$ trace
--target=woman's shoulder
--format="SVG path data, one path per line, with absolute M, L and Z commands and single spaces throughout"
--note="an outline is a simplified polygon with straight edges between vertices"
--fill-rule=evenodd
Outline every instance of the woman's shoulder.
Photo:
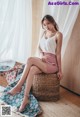
M 59 43 L 60 40 L 62 43 L 63 35 L 60 31 L 57 31 L 56 35 L 56 39 Z
M 63 38 L 63 34 L 59 31 L 57 31 L 56 36 L 56 40 L 58 43 L 62 43 Z
M 62 38 L 63 36 L 63 34 L 59 31 L 58 30 L 56 34 L 57 38 Z

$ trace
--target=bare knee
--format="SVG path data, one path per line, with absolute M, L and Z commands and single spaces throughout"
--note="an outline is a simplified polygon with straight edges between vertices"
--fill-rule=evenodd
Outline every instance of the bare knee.
M 35 74 L 33 75 L 37 74 L 42 72 L 41 71 L 38 67 L 34 66 L 33 65 L 30 69 L 30 73 Z
M 32 63 L 33 59 L 33 57 L 29 57 L 27 60 L 27 64 L 28 64 Z

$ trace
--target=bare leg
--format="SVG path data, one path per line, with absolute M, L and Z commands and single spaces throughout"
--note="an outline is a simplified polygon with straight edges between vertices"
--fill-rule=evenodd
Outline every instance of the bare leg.
M 14 95 L 22 90 L 21 89 L 21 88 L 23 84 L 27 78 L 29 71 L 32 65 L 35 65 L 36 66 L 44 72 L 46 73 L 47 71 L 46 67 L 46 63 L 45 63 L 40 59 L 36 57 L 30 57 L 27 62 L 27 65 L 26 65 L 21 78 L 15 87 L 8 92 L 10 94 Z
M 19 109 L 20 113 L 21 112 L 26 108 L 24 107 L 28 104 L 29 100 L 28 101 L 29 94 L 32 84 L 34 76 L 34 75 L 42 72 L 38 67 L 34 66 L 33 65 L 30 69 L 26 82 L 26 88 L 25 89 L 23 101 Z
M 21 91 L 21 87 L 25 81 L 26 79 L 31 66 L 31 63 L 29 62 L 30 60 L 29 59 L 31 58 L 29 58 L 26 65 L 25 66 L 24 70 L 22 74 L 21 78 L 14 88 L 11 89 L 8 93 L 8 94 L 15 95 L 15 94 L 20 92 Z

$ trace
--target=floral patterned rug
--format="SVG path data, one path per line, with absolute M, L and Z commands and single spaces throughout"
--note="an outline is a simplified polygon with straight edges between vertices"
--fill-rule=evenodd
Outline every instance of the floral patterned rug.
M 14 96 L 13 96 L 9 94 L 6 93 L 15 86 L 21 77 L 23 70 L 25 65 L 24 64 L 21 68 L 21 70 L 20 68 L 17 74 L 16 73 L 15 82 L 14 79 L 12 83 L 11 81 L 10 83 L 3 91 L 1 96 L 0 97 L 1 102 L 2 100 L 2 104 L 4 101 L 4 103 L 12 106 L 13 110 L 15 110 L 15 112 L 23 116 L 24 115 L 27 117 L 35 117 L 39 114 L 42 113 L 41 107 L 40 106 L 37 100 L 33 95 L 33 93 L 32 95 L 30 91 L 29 98 L 30 102 L 29 103 L 26 107 L 24 111 L 21 113 L 20 113 L 17 111 L 21 104 L 23 99 L 25 87 L 25 82 L 24 85 L 22 87 L 22 91 Z M 5 70 L 7 68 L 7 71 L 8 69 L 5 65 Z M 9 75 L 11 73 L 9 70 Z M 0 67 L 0 68 L 4 68 L 2 67 Z M 11 75 L 13 75 L 12 73 Z M 13 70 L 14 72 L 14 69 Z M 8 74 L 8 71 L 7 72 Z M 12 76 L 11 77 L 12 79 Z

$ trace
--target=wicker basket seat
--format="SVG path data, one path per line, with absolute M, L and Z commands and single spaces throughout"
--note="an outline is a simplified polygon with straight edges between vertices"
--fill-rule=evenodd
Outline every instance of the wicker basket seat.
M 60 86 L 60 82 L 57 76 L 57 74 L 49 74 L 41 73 L 36 75 L 35 74 L 33 82 L 32 91 L 33 95 L 40 101 L 55 101 L 59 100 L 60 95 L 59 90 Z

